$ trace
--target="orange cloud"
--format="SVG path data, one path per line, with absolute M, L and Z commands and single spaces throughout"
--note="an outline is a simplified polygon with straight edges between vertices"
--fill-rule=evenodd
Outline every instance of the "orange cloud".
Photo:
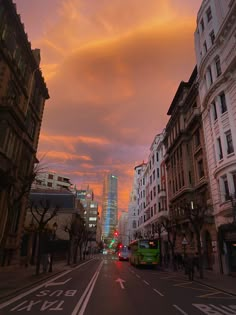
M 25 13 L 25 17 L 38 31 L 39 25 L 38 11 L 44 10 L 44 27 L 40 34 L 32 39 L 33 45 L 41 48 L 43 73 L 47 80 L 51 99 L 46 103 L 39 148 L 41 153 L 45 153 L 50 168 L 68 175 L 79 187 L 86 182 L 95 190 L 95 195 L 101 202 L 103 176 L 108 171 L 118 174 L 119 196 L 119 209 L 127 210 L 133 174 L 134 161 L 140 162 L 147 159 L 150 145 L 156 133 L 161 131 L 168 119 L 166 113 L 180 81 L 188 79 L 195 63 L 193 40 L 193 34 L 195 27 L 196 14 L 202 0 L 149 0 L 148 5 L 142 0 L 117 0 L 101 0 L 97 1 L 77 0 L 54 0 L 53 4 L 47 0 L 42 0 L 34 4 L 29 0 L 14 0 L 26 9 L 30 6 L 29 12 Z

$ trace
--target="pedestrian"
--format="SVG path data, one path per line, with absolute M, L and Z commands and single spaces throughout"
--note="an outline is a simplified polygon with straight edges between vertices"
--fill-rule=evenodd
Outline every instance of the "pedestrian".
M 194 259 L 194 267 L 196 267 L 196 269 L 198 272 L 200 267 L 199 262 L 199 256 L 197 252 L 195 252 Z
M 193 255 L 188 255 L 186 258 L 186 270 L 188 275 L 189 281 L 193 281 L 194 279 L 194 259 Z

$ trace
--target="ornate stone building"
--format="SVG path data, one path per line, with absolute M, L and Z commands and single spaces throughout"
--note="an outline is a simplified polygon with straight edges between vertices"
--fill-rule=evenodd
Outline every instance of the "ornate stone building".
M 197 17 L 197 27 L 195 33 L 195 46 L 197 61 L 200 102 L 204 129 L 211 190 L 216 226 L 217 226 L 219 243 L 219 253 L 221 272 L 227 273 L 236 272 L 236 194 L 236 160 L 235 156 L 236 144 L 236 39 L 236 1 L 232 0 L 205 0 L 202 4 Z
M 201 230 L 201 242 L 204 259 L 204 264 L 206 268 L 217 269 L 215 263 L 216 247 L 212 245 L 216 243 L 216 236 L 215 227 L 212 214 L 212 207 L 209 186 L 207 164 L 203 131 L 198 91 L 197 74 L 196 66 L 188 82 L 181 82 L 169 109 L 167 114 L 171 116 L 166 127 L 166 134 L 164 139 L 164 143 L 166 148 L 166 154 L 165 158 L 168 184 L 168 190 L 169 212 L 170 218 L 178 222 L 179 229 L 177 234 L 176 243 L 176 252 L 183 253 L 182 245 L 183 239 L 187 240 L 186 252 L 193 252 L 197 250 L 196 234 L 190 222 L 190 217 L 187 215 L 191 209 L 198 208 L 204 218 L 204 224 Z
M 25 218 L 25 199 L 32 183 L 32 173 L 34 165 L 37 161 L 36 154 L 45 101 L 49 98 L 48 91 L 39 67 L 40 63 L 40 53 L 38 49 L 32 50 L 19 15 L 17 14 L 15 4 L 10 0 L 0 0 L 0 265 L 8 265 L 18 260 L 20 246 L 23 226 Z

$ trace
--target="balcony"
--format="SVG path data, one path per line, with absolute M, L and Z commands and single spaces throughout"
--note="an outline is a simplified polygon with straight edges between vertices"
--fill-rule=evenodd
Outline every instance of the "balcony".
M 200 109 L 201 108 L 195 107 L 186 115 L 185 126 L 186 130 L 187 129 L 191 126 L 192 122 L 193 122 L 200 117 L 201 114 Z

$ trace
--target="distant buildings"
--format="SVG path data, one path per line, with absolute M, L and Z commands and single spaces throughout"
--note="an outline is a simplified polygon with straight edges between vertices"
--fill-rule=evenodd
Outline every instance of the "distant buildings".
M 114 232 L 117 226 L 118 218 L 118 180 L 117 176 L 116 176 L 112 174 L 107 174 L 104 179 L 103 188 L 102 214 L 102 236 L 103 240 L 112 238 Z
M 71 186 L 70 178 L 63 175 L 57 174 L 54 172 L 39 172 L 36 177 L 34 182 L 33 183 L 32 187 L 33 189 L 38 188 L 44 189 L 63 190 L 65 189 L 70 190 Z
M 25 32 L 24 27 L 16 11 L 16 7 L 11 0 L 4 1 L 0 0 L 0 114 L 0 221 L 0 265 L 3 266 L 19 262 L 19 249 L 21 242 L 22 232 L 25 216 L 25 199 L 28 193 L 33 180 L 32 173 L 34 165 L 37 162 L 36 155 L 45 102 L 49 97 L 48 91 L 40 68 L 40 52 L 38 49 L 32 50 L 31 45 Z
M 122 211 L 119 218 L 118 225 L 118 239 L 122 244 L 123 245 L 129 245 L 130 241 L 130 237 L 128 233 L 128 213 L 126 211 Z
M 143 162 L 142 164 L 138 165 L 134 168 L 134 175 L 132 188 L 131 190 L 129 203 L 128 208 L 128 230 L 129 240 L 131 241 L 135 239 L 136 237 L 136 233 L 138 226 L 140 208 L 139 207 L 139 203 L 142 204 L 142 203 L 139 198 L 139 179 L 141 176 L 143 172 L 146 167 L 146 163 Z

